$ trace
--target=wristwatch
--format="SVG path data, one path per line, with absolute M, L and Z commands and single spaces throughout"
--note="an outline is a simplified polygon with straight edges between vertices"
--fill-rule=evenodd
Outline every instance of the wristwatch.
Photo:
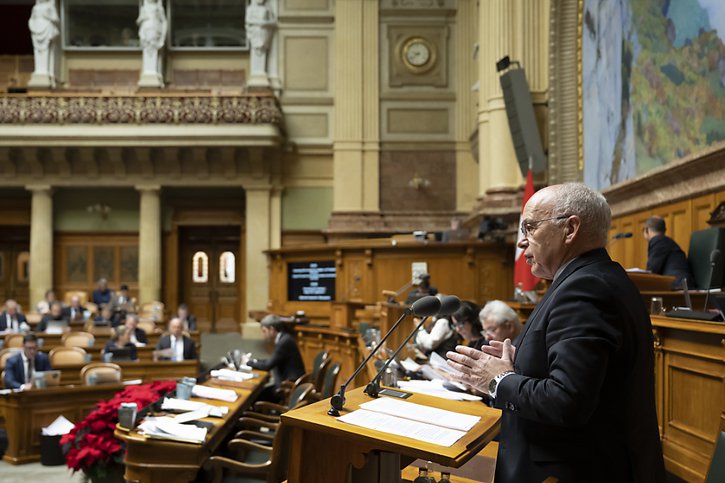
M 502 379 L 506 376 L 514 373 L 514 371 L 506 371 L 499 374 L 492 379 L 489 384 L 488 391 L 489 389 L 489 394 L 492 398 L 496 398 L 497 389 L 498 385 Z

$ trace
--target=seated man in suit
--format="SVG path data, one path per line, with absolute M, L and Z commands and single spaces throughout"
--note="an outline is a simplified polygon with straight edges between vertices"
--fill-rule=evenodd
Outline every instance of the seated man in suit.
M 109 303 L 101 307 L 101 313 L 94 319 L 93 324 L 95 326 L 102 326 L 109 327 L 114 325 L 113 320 L 113 316 L 112 309 Z
M 182 303 L 178 307 L 177 312 L 177 316 L 182 323 L 184 330 L 189 331 L 193 331 L 197 330 L 196 319 L 194 315 L 189 313 L 188 305 Z
M 690 281 L 691 288 L 693 278 L 687 260 L 686 255 L 673 239 L 665 235 L 666 229 L 665 221 L 661 217 L 653 216 L 645 221 L 643 232 L 646 240 L 648 240 L 648 252 L 647 269 L 653 273 L 664 275 L 674 275 L 676 278 L 672 285 L 673 288 L 681 288 L 683 279 Z
M 125 326 L 129 332 L 129 339 L 131 343 L 138 347 L 144 347 L 148 342 L 147 333 L 142 329 L 138 327 L 139 319 L 136 314 L 127 314 L 125 321 Z
M 479 316 L 483 329 L 482 333 L 488 342 L 493 341 L 497 341 L 502 342 L 507 339 L 514 341 L 522 331 L 522 325 L 516 312 L 504 302 L 499 300 L 494 300 L 488 302 L 480 312 Z
M 284 330 L 284 326 L 280 317 L 270 313 L 261 320 L 262 332 L 266 341 L 275 344 L 272 356 L 267 359 L 251 359 L 247 363 L 251 368 L 267 371 L 273 371 L 274 379 L 274 386 L 270 386 L 264 389 L 259 399 L 278 403 L 279 399 L 276 389 L 282 381 L 294 381 L 305 373 L 304 364 L 298 347 L 294 338 Z
M 33 372 L 47 371 L 52 369 L 48 356 L 44 353 L 38 351 L 37 337 L 33 334 L 26 334 L 23 339 L 23 350 L 9 358 L 6 363 L 5 376 L 4 382 L 5 388 L 26 390 L 32 388 L 32 376 Z
M 63 309 L 63 314 L 66 319 L 70 322 L 79 322 L 84 320 L 86 311 L 85 307 L 81 305 L 80 297 L 74 294 L 71 298 L 70 305 Z
M 171 349 L 171 360 L 178 361 L 196 359 L 197 355 L 194 341 L 183 333 L 183 326 L 181 322 L 178 318 L 172 318 L 169 322 L 168 328 L 169 334 L 164 335 L 160 338 L 156 348 L 158 350 L 166 350 Z
M 93 291 L 91 301 L 99 307 L 110 303 L 112 299 L 113 295 L 113 291 L 108 288 L 108 281 L 104 278 L 98 279 L 97 286 L 98 288 Z
M 14 300 L 8 299 L 5 304 L 5 310 L 0 316 L 0 332 L 11 333 L 15 333 L 30 330 L 26 319 L 23 314 L 19 312 L 18 303 Z
M 45 332 L 48 327 L 48 323 L 52 321 L 68 323 L 68 320 L 64 314 L 62 306 L 59 301 L 51 302 L 50 308 L 50 312 L 43 317 L 35 329 L 37 333 L 38 332 Z

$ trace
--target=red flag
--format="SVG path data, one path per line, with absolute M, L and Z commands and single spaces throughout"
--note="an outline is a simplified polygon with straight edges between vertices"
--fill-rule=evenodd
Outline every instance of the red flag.
M 517 240 L 517 245 L 515 255 L 514 280 L 514 287 L 520 287 L 525 291 L 533 290 L 536 285 L 539 281 L 539 278 L 535 277 L 531 272 L 530 266 L 527 265 L 522 249 L 518 248 L 518 243 L 524 237 L 519 229 Z M 527 173 L 526 184 L 523 198 L 522 209 L 522 214 L 520 217 L 520 224 L 523 219 L 523 208 L 534 193 L 533 174 L 530 166 Z

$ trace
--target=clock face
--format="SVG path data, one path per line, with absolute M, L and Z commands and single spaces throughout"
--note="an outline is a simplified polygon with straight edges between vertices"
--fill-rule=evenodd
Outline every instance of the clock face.
M 431 57 L 431 53 L 429 47 L 421 41 L 416 41 L 409 44 L 405 52 L 405 57 L 409 64 L 416 67 L 420 67 L 428 63 Z

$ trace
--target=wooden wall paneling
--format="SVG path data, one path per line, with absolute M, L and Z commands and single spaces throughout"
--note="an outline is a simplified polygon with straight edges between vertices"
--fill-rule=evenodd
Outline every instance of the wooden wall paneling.
M 690 200 L 684 200 L 680 202 L 664 205 L 653 210 L 653 215 L 660 216 L 665 219 L 666 225 L 666 234 L 674 240 L 687 253 L 689 246 L 689 242 L 692 229 L 692 217 Z
M 362 302 L 370 299 L 366 297 L 365 288 L 367 284 L 367 264 L 366 260 L 370 260 L 362 253 L 357 252 L 344 255 L 343 262 L 338 279 L 342 281 L 343 291 L 338 295 L 336 295 L 337 300 L 356 302 Z
M 710 214 L 716 206 L 715 201 L 715 194 L 712 193 L 707 195 L 701 196 L 690 200 L 692 219 L 691 230 L 694 231 L 710 228 L 706 221 L 710 218 Z
M 623 232 L 621 228 L 622 222 L 621 218 L 613 218 L 608 234 L 608 238 L 609 242 L 607 247 L 610 257 L 615 261 L 626 267 L 625 260 L 625 242 L 628 239 L 622 239 L 614 240 L 613 237 L 617 234 Z

